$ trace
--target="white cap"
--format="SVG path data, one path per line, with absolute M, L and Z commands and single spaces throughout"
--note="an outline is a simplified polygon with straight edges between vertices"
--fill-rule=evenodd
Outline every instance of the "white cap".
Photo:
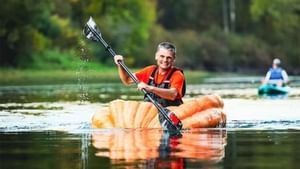
M 273 60 L 273 64 L 279 65 L 281 63 L 280 59 L 276 58 Z

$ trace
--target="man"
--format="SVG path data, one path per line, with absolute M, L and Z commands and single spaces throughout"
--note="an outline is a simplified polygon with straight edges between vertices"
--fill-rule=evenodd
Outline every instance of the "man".
M 138 89 L 140 90 L 145 89 L 149 93 L 151 97 L 164 107 L 171 106 L 177 106 L 183 103 L 182 98 L 185 92 L 185 79 L 183 74 L 181 70 L 173 66 L 176 56 L 176 47 L 171 43 L 167 42 L 163 42 L 158 45 L 157 50 L 155 54 L 155 58 L 157 65 L 150 65 L 135 73 L 136 78 L 139 80 Z M 125 85 L 133 84 L 133 81 L 119 63 L 121 61 L 123 61 L 123 56 L 117 54 L 114 58 L 115 63 L 118 65 L 119 74 L 122 81 Z M 145 101 L 149 101 L 147 97 L 145 97 Z
M 280 63 L 281 63 L 279 59 L 277 58 L 276 57 L 273 61 L 272 68 L 270 68 L 266 75 L 264 81 L 263 79 L 263 84 L 271 84 L 279 86 L 283 86 L 288 83 L 288 76 L 286 71 L 280 67 Z

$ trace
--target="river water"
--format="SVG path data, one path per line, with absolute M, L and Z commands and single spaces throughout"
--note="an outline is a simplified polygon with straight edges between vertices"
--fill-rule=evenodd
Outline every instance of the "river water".
M 188 85 L 185 100 L 213 93 L 218 94 L 224 99 L 224 111 L 227 115 L 227 128 L 209 129 L 201 129 L 183 130 L 180 136 L 174 136 L 160 129 L 91 129 L 90 124 L 92 115 L 107 105 L 108 102 L 115 99 L 138 100 L 144 97 L 133 87 L 125 87 L 119 84 L 92 84 L 21 86 L 0 86 L 0 168 L 39 168 L 43 169 L 52 168 L 211 168 L 215 169 L 226 168 L 298 168 L 300 153 L 300 86 L 297 82 L 293 84 L 289 95 L 276 97 L 266 97 L 258 96 L 256 90 L 257 84 L 242 78 L 242 81 L 234 79 L 225 85 L 220 79 L 213 79 L 202 84 Z

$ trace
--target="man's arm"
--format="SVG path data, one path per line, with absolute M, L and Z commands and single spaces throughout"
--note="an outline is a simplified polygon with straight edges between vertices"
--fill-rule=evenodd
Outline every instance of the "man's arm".
M 268 71 L 265 76 L 266 77 L 262 80 L 262 84 L 267 84 L 270 78 L 271 74 L 271 73 L 272 72 Z
M 118 66 L 118 71 L 120 78 L 123 83 L 123 84 L 128 85 L 132 84 L 133 82 L 133 81 L 124 69 L 119 65 Z
M 161 97 L 162 98 L 170 100 L 175 100 L 177 95 L 178 95 L 177 89 L 176 88 L 172 88 L 168 89 L 160 88 L 152 86 L 149 85 L 143 82 L 141 82 L 138 84 L 138 88 L 139 90 L 144 89 L 148 92 L 154 93 L 155 94 Z
M 268 71 L 265 77 L 265 80 L 268 81 L 270 79 L 271 73 L 272 72 Z
M 118 66 L 118 70 L 119 76 L 121 80 L 124 83 L 122 84 L 129 85 L 133 83 L 133 81 L 127 73 L 119 63 L 120 61 L 123 62 L 123 56 L 119 55 L 115 55 L 114 58 L 114 60 L 117 66 Z
M 284 83 L 288 83 L 289 81 L 287 73 L 284 69 L 282 72 L 283 81 Z

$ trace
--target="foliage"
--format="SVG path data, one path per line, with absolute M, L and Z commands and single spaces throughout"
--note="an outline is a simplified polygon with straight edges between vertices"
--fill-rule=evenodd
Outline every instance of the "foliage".
M 235 33 L 228 34 L 216 27 L 207 31 L 199 33 L 195 31 L 178 31 L 172 32 L 175 36 L 170 40 L 173 41 L 177 44 L 178 52 L 176 60 L 178 66 L 193 69 L 202 69 L 212 71 L 228 71 L 232 72 L 247 71 L 255 70 L 264 71 L 271 61 L 270 48 L 265 42 L 253 36 L 240 36 Z
M 296 0 L 287 0 L 283 1 L 279 0 L 270 1 L 264 0 L 254 0 L 251 6 L 251 10 L 254 21 L 260 25 L 259 30 L 256 30 L 258 35 L 259 36 L 268 41 L 268 43 L 272 45 L 274 50 L 273 56 L 278 57 L 287 61 L 287 65 L 291 66 L 289 69 L 290 71 L 299 72 L 298 68 L 291 62 L 295 62 L 295 60 L 298 64 L 300 60 L 299 51 L 296 46 L 300 44 L 300 36 L 298 32 L 300 28 L 300 1 Z
M 128 1 L 124 0 L 120 1 L 112 1 L 106 0 L 102 1 L 92 0 L 91 1 L 90 5 L 86 7 L 86 13 L 94 17 L 99 26 L 104 37 L 113 47 L 116 51 L 120 51 L 124 56 L 125 54 L 127 60 L 127 64 L 131 65 L 136 62 L 135 56 L 136 58 L 142 52 L 142 48 L 146 45 L 148 40 L 150 36 L 149 31 L 155 20 L 155 1 L 144 1 L 136 0 Z M 106 55 L 102 49 L 97 49 L 100 56 Z M 106 62 L 106 58 L 102 58 L 102 61 Z
M 177 29 L 184 30 L 197 30 L 201 31 L 209 28 L 213 26 L 222 24 L 222 3 L 218 0 L 201 1 L 193 0 L 158 0 L 158 10 L 159 16 L 158 20 L 160 24 L 169 30 L 179 30 Z
M 113 65 L 113 61 L 107 52 L 98 44 L 87 41 L 81 32 L 83 27 L 90 16 L 94 18 L 101 31 L 103 37 L 117 53 L 125 56 L 127 64 L 131 67 L 141 67 L 145 65 L 154 63 L 154 54 L 158 43 L 162 41 L 172 41 L 177 47 L 177 52 L 176 64 L 186 69 L 203 69 L 211 71 L 250 71 L 261 72 L 266 70 L 274 57 L 279 57 L 290 74 L 299 74 L 300 54 L 300 35 L 298 31 L 300 27 L 300 0 L 245 0 L 241 1 L 225 0 L 212 0 L 206 1 L 188 0 L 150 0 L 146 1 L 134 0 L 120 0 L 116 1 L 106 0 L 67 0 L 63 1 L 57 0 L 11 0 L 0 6 L 0 49 L 1 57 L 0 67 L 51 69 L 74 69 L 74 64 L 86 59 L 97 64 Z M 230 22 L 230 32 L 226 31 L 226 22 Z M 81 54 L 82 50 L 86 50 L 87 54 Z M 82 59 L 82 55 L 87 56 Z
M 6 1 L 5 5 L 1 5 L 0 16 L 0 31 L 1 57 L 1 65 L 13 66 L 17 66 L 20 60 L 25 61 L 31 59 L 28 58 L 33 51 L 43 47 L 47 41 L 41 31 L 46 30 L 42 27 L 47 24 L 45 22 L 49 16 L 52 8 L 51 1 L 47 0 L 43 1 L 28 0 L 24 1 L 12 0 L 10 1 Z

